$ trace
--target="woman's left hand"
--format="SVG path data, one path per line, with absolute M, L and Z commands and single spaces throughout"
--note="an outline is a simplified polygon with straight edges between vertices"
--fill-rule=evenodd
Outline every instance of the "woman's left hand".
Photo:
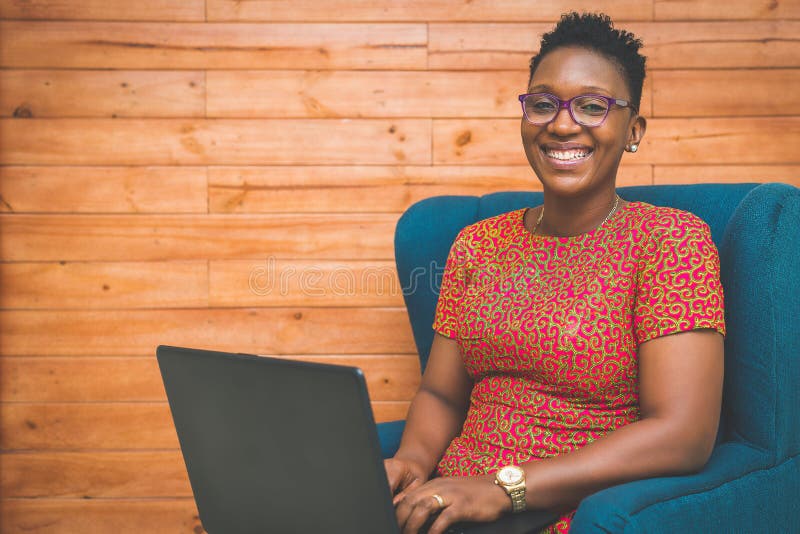
M 441 534 L 452 524 L 462 521 L 485 522 L 496 520 L 504 513 L 511 510 L 511 500 L 504 490 L 494 483 L 495 475 L 485 475 L 473 477 L 445 477 L 433 479 L 409 492 L 396 506 L 397 520 L 403 534 L 416 534 L 432 515 L 438 514 L 428 530 L 428 534 Z M 436 494 L 442 499 L 443 507 L 438 501 Z

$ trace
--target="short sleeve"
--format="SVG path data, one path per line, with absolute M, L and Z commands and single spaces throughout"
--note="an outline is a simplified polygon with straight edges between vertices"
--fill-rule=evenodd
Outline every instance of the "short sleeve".
M 457 319 L 466 290 L 466 265 L 468 256 L 463 231 L 457 235 L 450 249 L 443 274 L 432 329 L 447 337 L 455 339 L 457 328 Z
M 718 252 L 711 238 L 709 226 L 695 216 L 686 212 L 677 212 L 667 215 L 671 224 L 657 229 L 650 235 L 639 265 L 636 301 L 634 312 L 634 332 L 638 344 L 668 334 L 710 327 L 725 336 L 723 289 L 720 280 L 720 265 Z

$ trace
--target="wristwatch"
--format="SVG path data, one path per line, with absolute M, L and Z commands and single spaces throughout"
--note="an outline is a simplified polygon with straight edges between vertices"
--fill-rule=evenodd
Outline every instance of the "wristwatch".
M 514 465 L 510 465 L 499 470 L 496 474 L 495 483 L 503 489 L 510 497 L 512 504 L 512 513 L 523 512 L 526 508 L 525 492 L 526 494 L 525 473 L 523 469 Z

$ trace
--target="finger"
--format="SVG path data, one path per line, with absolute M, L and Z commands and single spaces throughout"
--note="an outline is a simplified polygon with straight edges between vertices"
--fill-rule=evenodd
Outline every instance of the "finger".
M 386 459 L 388 460 L 384 460 L 384 468 L 385 468 L 390 489 L 393 493 L 396 490 L 400 483 L 402 478 L 401 475 L 391 459 Z
M 423 484 L 421 480 L 415 479 L 410 483 L 401 491 L 394 496 L 393 501 L 393 505 L 397 506 L 397 504 L 405 499 L 408 494 Z
M 456 508 L 449 506 L 442 510 L 442 511 L 428 529 L 428 534 L 443 534 L 446 530 L 448 528 L 459 520 L 463 518 Z
M 430 516 L 441 511 L 438 504 L 432 497 L 428 497 L 422 499 L 415 504 L 410 514 L 402 526 L 403 530 L 403 534 L 416 534 L 419 530 L 426 522 Z

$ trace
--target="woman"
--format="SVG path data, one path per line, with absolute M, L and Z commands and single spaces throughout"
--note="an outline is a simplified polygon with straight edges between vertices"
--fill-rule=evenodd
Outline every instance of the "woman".
M 543 37 L 539 54 L 532 59 L 529 88 L 523 97 L 522 140 L 528 160 L 543 186 L 544 205 L 502 214 L 464 228 L 456 238 L 447 261 L 434 321 L 435 337 L 421 386 L 412 403 L 400 448 L 385 464 L 402 532 L 411 534 L 433 519 L 429 533 L 438 534 L 457 521 L 489 521 L 511 512 L 544 507 L 563 514 L 549 532 L 567 532 L 573 512 L 582 498 L 601 489 L 640 478 L 697 472 L 710 456 L 718 425 L 722 391 L 724 318 L 718 256 L 707 225 L 689 212 L 623 200 L 615 192 L 616 172 L 624 151 L 635 153 L 646 130 L 646 120 L 638 115 L 646 59 L 638 53 L 641 43 L 599 14 L 565 14 L 553 31 Z

